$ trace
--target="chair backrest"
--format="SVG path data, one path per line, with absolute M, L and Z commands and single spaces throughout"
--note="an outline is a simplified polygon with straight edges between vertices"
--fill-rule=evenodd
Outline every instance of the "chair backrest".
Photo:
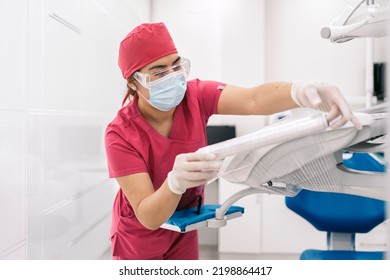
M 308 221 L 317 229 L 321 231 L 347 233 L 367 233 L 386 219 L 386 202 L 371 198 L 341 193 L 316 192 L 306 190 L 302 190 L 294 197 L 286 197 L 286 203 L 287 207 Z M 381 160 L 373 154 L 363 153 L 354 153 L 344 160 L 342 164 L 351 169 L 364 171 L 385 172 L 385 167 Z

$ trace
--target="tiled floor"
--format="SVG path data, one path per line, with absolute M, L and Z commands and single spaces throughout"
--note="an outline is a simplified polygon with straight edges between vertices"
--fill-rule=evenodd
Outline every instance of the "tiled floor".
M 298 260 L 299 258 L 298 254 L 254 254 L 232 253 L 219 253 L 216 246 L 200 246 L 200 259 L 205 260 L 259 260 L 263 259 L 268 260 Z
M 209 246 L 202 245 L 200 248 L 200 259 L 203 260 L 254 260 L 258 259 L 277 260 L 297 260 L 299 255 L 291 254 L 246 254 L 226 253 L 220 254 L 217 249 L 217 246 Z M 107 260 L 111 259 L 110 250 L 107 250 L 100 259 L 103 260 Z

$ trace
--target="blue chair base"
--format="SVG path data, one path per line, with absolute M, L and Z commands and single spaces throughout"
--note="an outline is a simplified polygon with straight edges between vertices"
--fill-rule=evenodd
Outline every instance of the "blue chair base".
M 333 250 L 314 250 L 310 249 L 302 252 L 300 256 L 300 260 L 385 260 L 385 252 L 361 251 L 355 251 Z

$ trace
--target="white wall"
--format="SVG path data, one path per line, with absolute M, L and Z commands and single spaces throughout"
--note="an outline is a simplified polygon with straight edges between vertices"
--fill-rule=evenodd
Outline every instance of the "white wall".
M 211 1 L 205 0 L 152 0 L 152 21 L 161 21 L 165 22 L 175 42 L 180 54 L 191 59 L 192 65 L 190 78 L 197 78 L 221 81 L 246 87 L 254 86 L 264 82 L 264 10 L 264 0 L 215 0 Z M 253 117 L 249 122 L 247 116 L 243 122 L 241 117 L 234 116 L 213 116 L 209 124 L 220 124 L 220 123 L 237 125 L 237 134 L 239 135 L 247 133 L 264 125 L 264 117 Z
M 118 186 L 108 178 L 104 147 L 104 129 L 120 107 L 126 88 L 117 65 L 118 44 L 130 30 L 149 17 L 150 2 L 142 0 L 115 1 L 103 0 L 72 0 L 68 1 L 54 0 L 34 0 L 14 1 L 0 0 L 0 33 L 4 36 L 0 48 L 0 129 L 0 223 L 2 229 L 0 235 L 0 259 L 95 259 L 110 248 L 109 232 L 113 199 Z
M 320 29 L 330 23 L 333 18 L 337 17 L 352 0 L 332 0 L 328 1 L 314 0 L 271 0 L 266 2 L 266 81 L 281 80 L 293 81 L 298 80 L 323 80 L 337 85 L 345 96 L 363 96 L 365 92 L 365 73 L 366 39 L 357 39 L 341 44 L 336 44 L 324 39 L 320 35 Z M 385 38 L 375 39 L 375 62 L 383 62 L 386 57 Z M 353 103 L 354 98 L 350 98 L 354 108 L 362 107 L 365 103 L 357 104 Z

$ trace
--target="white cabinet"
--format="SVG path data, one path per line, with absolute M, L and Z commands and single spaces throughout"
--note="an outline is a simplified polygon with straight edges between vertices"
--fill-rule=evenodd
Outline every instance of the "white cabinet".
M 83 49 L 82 56 L 81 73 L 83 78 L 81 84 L 81 90 L 82 94 L 76 97 L 83 111 L 96 112 L 106 112 L 111 115 L 117 111 L 127 90 L 126 83 L 122 76 L 118 66 L 118 52 L 120 42 L 130 30 L 138 24 L 139 20 L 133 17 L 130 7 L 124 3 L 124 1 L 90 0 L 84 1 L 84 16 L 82 34 L 82 43 Z M 149 1 L 145 1 L 145 5 Z
M 27 246 L 27 259 L 96 259 L 110 247 L 109 235 L 112 205 L 117 188 L 114 180 L 109 180 L 104 148 L 104 134 L 105 128 L 120 106 L 121 97 L 123 92 L 124 83 L 117 66 L 117 51 L 122 34 L 122 26 L 114 19 L 118 13 L 123 16 L 124 10 L 116 10 L 120 7 L 128 7 L 121 0 L 109 10 L 99 1 L 70 1 L 49 0 L 45 1 L 30 1 L 29 14 L 29 68 L 27 148 L 28 229 Z
M 0 164 L 0 222 L 2 230 L 0 232 L 0 258 L 8 259 L 13 258 L 17 255 L 24 255 L 26 239 L 26 190 L 25 185 L 26 175 L 25 168 L 26 164 L 25 147 L 25 117 L 24 112 L 12 111 L 0 111 L 0 147 L 1 151 Z M 14 255 L 15 250 L 20 253 Z
M 83 3 L 87 1 L 83 0 L 81 1 L 79 0 L 69 0 L 65 1 L 61 0 L 44 0 L 43 5 L 46 14 L 65 25 L 69 28 L 73 29 L 78 32 L 82 30 L 83 16 Z
M 108 180 L 103 141 L 103 136 L 106 122 L 105 118 L 91 117 L 49 115 L 34 113 L 29 116 L 28 147 L 28 180 L 27 184 L 29 192 L 28 205 L 28 259 L 46 259 L 83 258 L 94 259 L 103 253 L 109 246 L 108 242 L 112 204 L 116 188 L 113 180 Z M 80 243 L 90 247 L 90 251 L 80 249 Z
M 44 99 L 42 105 L 45 110 L 79 111 L 83 109 L 79 99 L 83 94 L 81 90 L 81 84 L 83 80 L 82 71 L 82 54 L 83 50 L 82 43 L 82 36 L 69 27 L 65 24 L 53 18 L 48 14 L 44 14 L 43 26 L 44 28 L 43 36 L 44 64 L 43 78 L 44 84 Z
M 367 251 L 385 251 L 389 252 L 390 248 L 389 241 L 389 220 L 386 221 L 374 228 L 373 230 L 366 234 L 356 234 L 356 250 Z
M 236 203 L 234 205 L 240 206 L 245 208 L 244 216 L 228 221 L 228 225 L 219 229 L 219 253 L 261 253 L 261 241 L 262 219 L 263 214 L 262 211 L 262 199 L 261 195 L 250 195 L 240 200 Z M 223 179 L 219 179 L 219 203 L 221 204 L 233 194 L 247 187 L 242 185 L 231 183 Z
M 280 195 L 273 195 L 263 194 L 263 200 L 262 209 L 263 215 L 262 232 L 260 237 L 263 245 L 262 252 L 265 253 L 298 254 L 304 250 L 309 248 L 326 249 L 326 233 L 317 231 L 311 224 L 290 210 L 285 205 L 285 197 Z
M 26 54 L 27 32 L 27 1 L 0 1 L 0 33 L 2 37 L 0 45 L 0 68 L 1 72 L 0 79 L 0 109 L 4 108 L 11 109 L 24 109 L 25 102 L 26 72 Z
M 26 189 L 25 185 L 26 175 L 26 142 L 26 116 L 25 112 L 26 100 L 26 50 L 27 30 L 26 25 L 27 1 L 0 1 L 0 33 L 2 37 L 0 47 L 0 168 L 0 259 L 16 259 L 25 257 L 26 231 Z

